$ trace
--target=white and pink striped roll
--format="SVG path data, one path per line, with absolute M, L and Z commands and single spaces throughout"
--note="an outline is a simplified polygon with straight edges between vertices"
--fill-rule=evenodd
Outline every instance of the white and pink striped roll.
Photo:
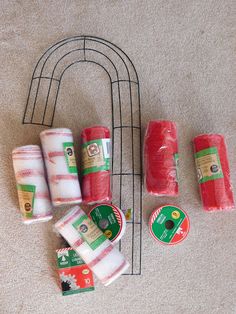
M 88 216 L 83 212 L 79 206 L 75 206 L 60 220 L 55 225 L 56 229 L 65 239 L 70 245 L 81 257 L 102 283 L 106 286 L 110 284 L 126 271 L 129 266 L 129 264 L 122 255 L 112 244 Z
M 49 221 L 52 217 L 52 207 L 49 194 L 48 187 L 46 182 L 43 159 L 42 153 L 40 147 L 36 145 L 28 145 L 20 147 L 14 149 L 12 153 L 13 165 L 17 184 L 17 188 L 20 208 L 22 214 L 23 222 L 26 224 L 43 221 Z
M 71 204 L 79 204 L 82 200 L 80 187 L 78 179 L 78 174 L 75 157 L 74 148 L 74 143 L 72 133 L 70 129 L 62 128 L 56 129 L 49 129 L 42 132 L 40 134 L 41 141 L 44 155 L 48 178 L 49 186 L 51 194 L 53 206 L 57 206 Z

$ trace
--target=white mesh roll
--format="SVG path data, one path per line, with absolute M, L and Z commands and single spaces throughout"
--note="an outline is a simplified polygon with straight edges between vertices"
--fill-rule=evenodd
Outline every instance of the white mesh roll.
M 79 206 L 76 206 L 70 210 L 68 214 L 58 221 L 55 225 L 56 230 L 62 235 L 71 246 L 81 257 L 102 283 L 107 286 L 125 272 L 129 266 L 129 264 L 122 255 L 112 244 L 90 218 L 81 210 Z
M 57 206 L 69 204 L 76 204 L 82 202 L 80 186 L 78 179 L 78 174 L 75 157 L 74 150 L 74 145 L 73 138 L 71 130 L 63 128 L 64 129 L 49 129 L 41 132 L 40 136 L 44 155 L 52 201 L 53 205 Z
M 18 195 L 21 213 L 22 213 L 23 222 L 27 224 L 43 221 L 49 221 L 52 217 L 52 207 L 49 194 L 48 187 L 46 182 L 45 175 L 43 159 L 42 153 L 40 147 L 36 145 L 30 145 L 19 147 L 14 149 L 12 153 L 13 164 L 17 185 Z

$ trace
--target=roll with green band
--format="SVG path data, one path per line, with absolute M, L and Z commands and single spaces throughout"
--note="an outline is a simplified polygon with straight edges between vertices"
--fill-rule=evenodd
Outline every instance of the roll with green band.
M 126 226 L 126 220 L 124 215 L 122 211 L 117 207 L 111 204 L 103 203 L 96 206 L 91 209 L 88 215 L 100 229 L 113 244 L 118 242 L 121 239 L 125 232 Z
M 185 211 L 176 206 L 172 205 L 165 205 L 161 207 L 154 210 L 151 215 L 149 221 L 149 230 L 152 237 L 157 241 L 163 244 L 170 245 L 174 245 L 184 240 L 188 234 L 190 226 L 189 218 Z

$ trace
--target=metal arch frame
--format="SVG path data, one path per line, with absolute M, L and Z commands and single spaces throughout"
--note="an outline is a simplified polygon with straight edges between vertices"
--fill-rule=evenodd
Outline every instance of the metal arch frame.
M 140 90 L 137 72 L 131 60 L 119 47 L 112 43 L 99 37 L 91 36 L 74 36 L 60 41 L 48 48 L 38 61 L 33 72 L 23 119 L 22 124 L 33 124 L 52 127 L 54 119 L 60 87 L 63 76 L 67 69 L 75 64 L 85 62 L 93 63 L 104 69 L 108 76 L 110 81 L 111 93 L 112 123 L 112 161 L 114 161 L 114 133 L 114 129 L 120 129 L 120 169 L 119 173 L 114 173 L 114 162 L 112 164 L 112 176 L 119 176 L 120 184 L 120 194 L 119 205 L 122 209 L 122 178 L 125 176 L 132 176 L 132 201 L 133 215 L 131 223 L 132 225 L 132 249 L 131 260 L 132 258 L 131 272 L 126 275 L 141 275 L 142 247 L 142 160 L 141 137 L 141 119 Z M 123 136 L 122 132 L 124 128 L 131 128 L 132 152 L 132 170 L 128 173 L 124 173 L 122 169 L 123 160 L 122 159 L 122 140 Z M 78 41 L 83 43 L 83 48 L 80 48 L 71 50 L 62 56 L 56 63 L 50 76 L 43 76 L 44 69 L 54 52 L 69 43 L 77 42 Z M 87 48 L 85 44 L 91 42 L 110 48 L 112 54 L 114 54 L 119 58 L 127 72 L 128 79 L 119 79 L 119 71 L 110 57 L 96 49 Z M 42 80 L 50 80 L 48 91 L 46 97 L 45 105 L 41 122 L 34 122 L 34 117 L 40 85 Z M 121 82 L 125 83 L 129 91 L 131 125 L 123 125 L 122 120 L 121 92 L 120 85 Z M 72 53 L 80 51 L 83 51 L 83 58 L 75 61 L 66 66 L 60 76 L 59 79 L 54 77 L 57 66 L 63 58 Z M 112 79 L 111 75 L 105 66 L 95 61 L 89 60 L 86 55 L 86 51 L 91 51 L 101 55 L 106 58 L 113 68 L 116 74 L 116 80 Z M 45 119 L 52 83 L 55 80 L 58 84 L 55 99 L 53 106 L 53 110 L 50 124 L 45 124 Z M 138 174 L 135 170 L 134 161 L 134 129 L 139 130 L 139 155 L 140 164 Z M 134 270 L 134 260 L 135 250 L 134 246 L 135 238 L 135 233 L 134 231 L 135 225 L 139 226 L 140 237 L 139 242 L 139 270 Z M 133 124 L 133 112 L 132 85 L 136 87 L 138 100 L 137 101 L 139 120 L 138 126 Z M 119 113 L 120 125 L 115 125 L 114 118 L 114 99 L 113 88 L 114 84 L 117 84 L 118 92 Z M 35 92 L 32 90 L 33 82 L 38 79 L 38 82 L 33 103 L 33 108 L 31 118 L 29 121 L 27 118 L 27 113 L 30 108 L 30 97 Z M 135 192 L 134 187 L 136 178 L 138 178 L 139 192 L 139 209 L 135 209 Z M 135 222 L 134 210 L 139 210 L 139 218 L 138 222 Z M 129 66 L 135 75 L 135 80 L 131 80 L 130 69 L 127 67 Z M 40 75 L 36 75 L 36 73 L 40 67 L 40 63 L 42 63 L 40 73 Z M 121 240 L 119 246 L 121 251 Z

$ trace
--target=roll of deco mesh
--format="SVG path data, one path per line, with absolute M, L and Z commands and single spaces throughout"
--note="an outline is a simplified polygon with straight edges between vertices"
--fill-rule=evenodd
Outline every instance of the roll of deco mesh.
M 70 210 L 68 214 L 58 221 L 55 225 L 56 230 L 61 234 L 70 245 L 81 257 L 102 283 L 106 286 L 108 285 L 118 278 L 121 274 L 125 272 L 129 265 L 123 256 L 112 244 L 102 232 L 86 214 L 81 210 L 79 206 L 76 206 Z
M 48 177 L 48 181 L 53 205 L 56 206 L 71 204 L 76 204 L 82 202 L 80 187 L 78 179 L 78 174 L 75 157 L 74 149 L 74 145 L 73 138 L 71 130 L 63 128 L 57 129 L 49 129 L 42 132 L 40 134 Z
M 52 217 L 52 207 L 49 194 L 48 187 L 46 182 L 45 175 L 42 152 L 39 146 L 35 145 L 29 145 L 20 147 L 14 149 L 12 153 L 13 165 L 17 184 L 17 188 L 20 208 L 22 214 L 23 222 L 27 224 L 43 221 L 49 221 Z
M 83 130 L 81 135 L 82 141 L 82 189 L 83 201 L 88 204 L 93 204 L 103 202 L 107 202 L 111 200 L 111 185 L 110 174 L 111 176 L 110 165 L 111 153 L 110 132 L 108 128 L 101 126 L 94 126 Z
M 172 196 L 178 195 L 178 153 L 177 132 L 175 123 L 170 121 L 162 121 L 155 120 L 149 122 L 146 131 L 144 141 L 144 160 L 145 182 L 147 193 L 159 196 L 163 195 Z
M 231 182 L 230 179 L 230 172 L 225 141 L 223 136 L 219 134 L 203 134 L 194 138 L 193 142 L 195 154 L 195 160 L 201 197 L 204 210 L 208 211 L 225 210 L 230 210 L 234 208 L 234 200 Z

